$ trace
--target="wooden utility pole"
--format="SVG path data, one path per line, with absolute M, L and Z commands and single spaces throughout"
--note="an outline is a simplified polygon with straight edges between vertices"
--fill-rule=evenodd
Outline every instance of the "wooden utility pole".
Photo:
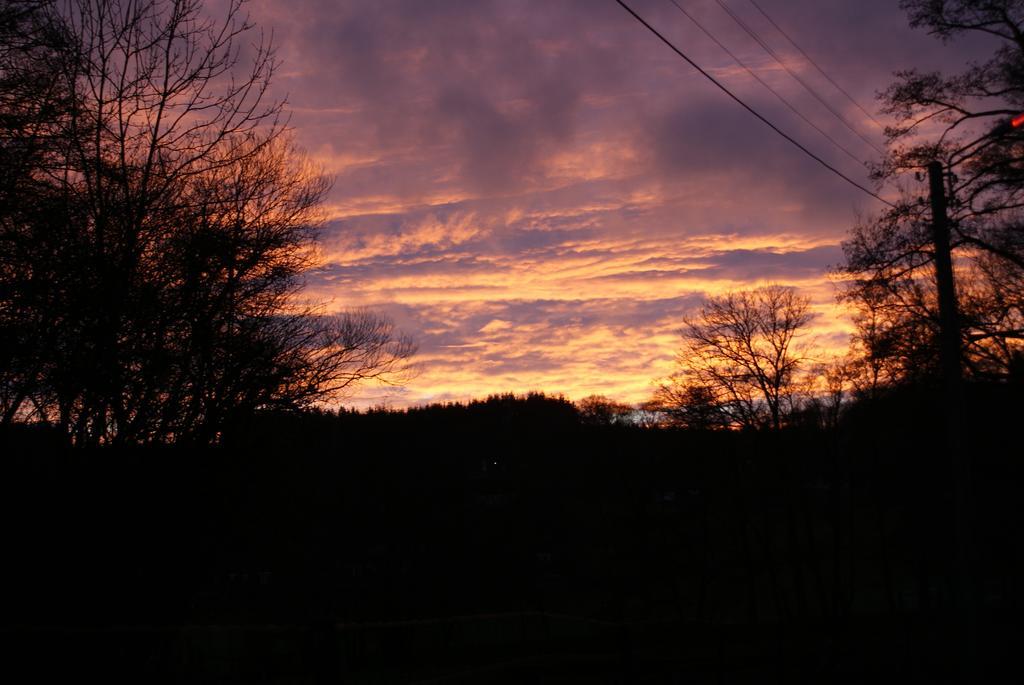
M 962 368 L 961 336 L 951 252 L 944 165 L 936 160 L 928 165 L 932 219 L 934 255 L 939 312 L 939 348 L 944 387 L 944 399 L 946 431 L 946 450 L 951 470 L 954 504 L 955 575 L 958 628 L 956 637 L 960 659 L 960 681 L 966 683 L 977 682 L 977 617 L 972 573 L 971 506 L 972 492 L 970 460 L 964 449 L 963 427 Z
M 952 390 L 959 394 L 961 378 L 961 356 L 959 319 L 952 264 L 944 168 L 942 162 L 934 161 L 928 165 L 932 219 L 934 254 L 940 324 L 940 359 L 947 391 Z

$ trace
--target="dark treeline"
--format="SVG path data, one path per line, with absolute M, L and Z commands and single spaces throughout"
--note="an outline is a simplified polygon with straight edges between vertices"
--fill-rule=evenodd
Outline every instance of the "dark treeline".
M 401 682 L 509 661 L 516 664 L 468 682 L 520 682 L 559 667 L 591 681 L 689 677 L 701 682 L 765 678 L 847 681 L 936 679 L 954 666 L 950 470 L 942 458 L 936 392 L 910 386 L 883 398 L 850 406 L 834 431 L 808 426 L 774 431 L 695 431 L 587 424 L 568 401 L 536 395 L 400 411 L 267 414 L 228 431 L 222 448 L 203 451 L 8 451 L 2 497 L 9 526 L 4 569 L 6 644 L 43 669 L 97 669 L 168 681 L 305 682 L 308 678 L 343 676 L 354 682 Z M 992 673 L 1009 660 L 1021 635 L 1015 620 L 1023 601 L 1020 491 L 1024 475 L 1009 445 L 1019 445 L 1024 392 L 1018 385 L 972 385 L 967 402 L 975 477 L 974 564 L 982 621 L 982 660 Z M 42 445 L 40 434 L 14 433 L 8 441 Z M 72 660 L 46 661 L 55 649 Z

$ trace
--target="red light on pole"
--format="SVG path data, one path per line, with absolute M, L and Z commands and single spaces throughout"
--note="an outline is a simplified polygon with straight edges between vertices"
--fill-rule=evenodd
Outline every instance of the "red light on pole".
M 1011 127 L 1014 129 L 1021 127 L 1024 123 L 1024 112 L 1012 118 L 1010 122 Z

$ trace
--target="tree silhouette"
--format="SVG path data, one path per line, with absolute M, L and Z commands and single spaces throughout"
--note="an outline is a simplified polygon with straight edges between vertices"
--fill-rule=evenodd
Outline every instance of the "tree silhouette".
M 1020 231 L 1024 206 L 1024 176 L 1021 172 L 1024 150 L 1024 134 L 1007 123 L 1024 109 L 1024 2 L 1009 0 L 994 2 L 903 0 L 912 26 L 923 28 L 946 42 L 971 35 L 985 35 L 998 43 L 990 58 L 953 75 L 912 70 L 898 72 L 896 81 L 880 96 L 884 109 L 898 121 L 887 129 L 890 153 L 874 173 L 879 180 L 901 182 L 936 159 L 951 171 L 948 182 L 952 243 L 957 271 L 965 372 L 975 377 L 1005 378 L 1024 350 L 1024 232 Z M 937 300 L 933 283 L 930 214 L 926 204 L 908 194 L 896 207 L 857 226 L 844 246 L 847 261 L 841 271 L 849 281 L 844 298 L 858 310 L 860 344 L 873 365 L 895 380 L 912 380 L 931 373 L 937 363 Z
M 5 258 L 4 312 L 5 334 L 34 353 L 11 364 L 5 383 L 4 421 L 31 418 L 55 424 L 77 445 L 215 442 L 221 427 L 236 414 L 266 407 L 299 407 L 334 396 L 362 378 L 388 378 L 413 353 L 413 346 L 387 320 L 365 311 L 329 316 L 298 299 L 303 273 L 314 263 L 320 201 L 330 184 L 290 142 L 281 102 L 269 100 L 268 88 L 277 64 L 272 46 L 254 33 L 239 0 L 230 0 L 217 20 L 208 16 L 199 0 L 70 0 L 35 5 L 41 24 L 62 41 L 30 66 L 50 75 L 70 103 L 54 125 L 50 155 L 34 161 L 30 175 L 43 190 L 35 197 L 13 193 L 18 212 L 7 212 L 4 245 L 16 245 Z M 28 99 L 9 89 L 4 94 L 21 108 Z M 10 73 L 28 77 L 28 66 L 15 65 Z M 19 319 L 36 322 L 30 327 L 7 323 Z
M 729 413 L 719 398 L 720 394 L 713 388 L 690 379 L 685 371 L 674 374 L 657 388 L 651 401 L 645 404 L 645 408 L 661 417 L 661 424 L 669 426 L 693 430 L 712 430 L 728 428 L 732 423 Z
M 808 300 L 788 287 L 769 285 L 752 290 L 736 292 L 709 298 L 694 317 L 686 320 L 681 332 L 684 344 L 677 356 L 678 369 L 658 393 L 664 407 L 673 408 L 686 424 L 706 428 L 724 425 L 748 428 L 780 428 L 795 407 L 801 387 L 800 373 L 805 359 L 798 348 L 797 339 L 811 319 Z
M 633 407 L 613 400 L 603 395 L 590 395 L 578 401 L 576 405 L 581 421 L 586 425 L 607 426 L 627 423 L 633 411 Z
M 57 193 L 44 172 L 59 156 L 62 140 L 61 132 L 73 105 L 69 89 L 60 77 L 59 64 L 68 47 L 68 36 L 50 19 L 50 0 L 12 0 L 0 6 L 0 333 L 0 426 L 11 422 L 30 400 L 40 374 L 53 361 L 46 358 L 39 343 L 49 340 L 53 330 L 46 314 L 54 294 L 52 274 L 57 267 L 56 250 L 62 211 Z

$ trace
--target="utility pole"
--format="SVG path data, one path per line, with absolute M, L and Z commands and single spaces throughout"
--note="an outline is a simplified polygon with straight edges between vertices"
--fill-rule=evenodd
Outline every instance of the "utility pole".
M 933 241 L 940 324 L 940 359 L 947 391 L 960 392 L 961 370 L 960 326 L 952 265 L 944 167 L 940 161 L 932 161 L 928 167 L 932 216 Z
M 928 165 L 936 279 L 939 310 L 939 350 L 943 378 L 946 433 L 946 449 L 951 471 L 954 502 L 955 576 L 958 626 L 956 635 L 960 660 L 960 681 L 966 683 L 977 682 L 977 616 L 973 582 L 971 524 L 972 481 L 969 456 L 964 450 L 962 411 L 963 407 L 961 335 L 950 244 L 950 234 L 945 187 L 945 170 L 942 162 L 934 161 Z

